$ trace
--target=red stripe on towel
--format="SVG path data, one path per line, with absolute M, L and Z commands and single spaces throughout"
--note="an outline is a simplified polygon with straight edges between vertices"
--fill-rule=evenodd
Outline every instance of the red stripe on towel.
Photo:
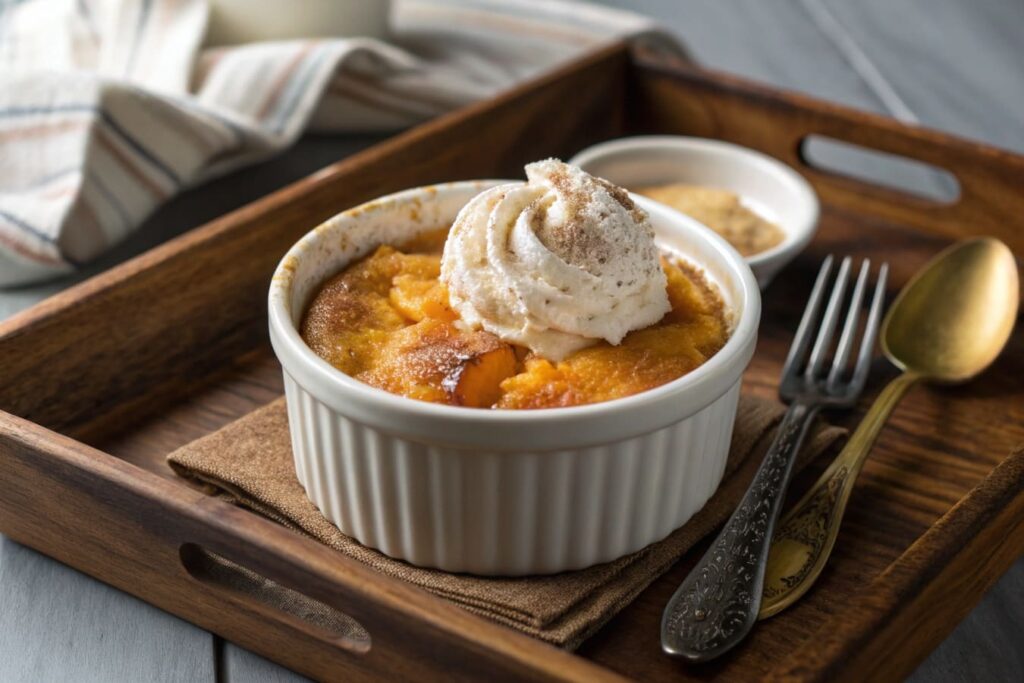
M 47 254 L 33 249 L 19 241 L 8 236 L 0 229 L 0 245 L 21 256 L 29 260 L 39 263 L 51 266 L 60 266 L 65 267 L 68 265 L 66 261 L 51 254 Z
M 89 121 L 58 121 L 42 122 L 19 128 L 0 130 L 0 142 L 4 142 L 48 135 L 57 135 L 82 129 L 88 125 Z

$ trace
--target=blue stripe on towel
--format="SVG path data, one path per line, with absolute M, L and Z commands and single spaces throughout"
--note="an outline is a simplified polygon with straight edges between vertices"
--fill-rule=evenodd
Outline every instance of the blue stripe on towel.
M 130 134 L 106 112 L 100 111 L 100 116 L 103 122 L 129 145 L 138 155 L 142 157 L 171 180 L 176 186 L 180 186 L 182 182 L 175 172 L 154 154 L 144 146 Z
M 18 217 L 13 215 L 0 208 L 0 217 L 4 218 L 9 223 L 25 232 L 30 234 L 37 238 L 50 244 L 55 244 L 56 240 L 51 236 L 36 228 Z
M 66 113 L 67 112 L 87 112 L 94 113 L 99 111 L 95 105 L 85 104 L 65 104 L 67 105 L 13 107 L 5 109 L 0 109 L 0 118 L 11 118 L 21 116 L 44 114 L 54 112 Z
M 72 258 L 61 252 L 57 243 L 56 239 L 48 235 L 21 219 L 1 209 L 0 210 L 0 217 L 13 226 L 25 232 L 30 234 L 47 243 L 58 247 L 58 253 L 55 257 L 73 267 L 77 268 L 81 266 L 82 262 Z
M 112 116 L 94 105 L 78 104 L 66 104 L 68 105 L 14 107 L 0 110 L 0 118 L 12 118 L 22 116 L 40 115 L 50 113 L 85 112 L 97 114 L 102 122 L 119 137 L 141 157 L 166 176 L 177 187 L 182 185 L 181 179 L 170 167 L 155 155 L 124 129 Z

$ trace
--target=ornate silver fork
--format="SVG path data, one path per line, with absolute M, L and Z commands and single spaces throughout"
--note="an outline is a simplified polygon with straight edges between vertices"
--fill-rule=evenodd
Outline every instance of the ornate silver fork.
M 854 346 L 871 264 L 866 259 L 861 265 L 829 372 L 825 374 L 823 369 L 832 345 L 850 278 L 851 258 L 843 258 L 819 323 L 819 311 L 826 296 L 834 259 L 829 255 L 821 267 L 783 368 L 779 396 L 790 404 L 772 444 L 744 497 L 705 555 L 684 580 L 666 606 L 661 623 L 661 647 L 668 654 L 694 662 L 709 661 L 733 648 L 743 640 L 758 619 L 768 550 L 788 484 L 794 462 L 814 416 L 822 408 L 852 408 L 866 382 L 881 319 L 888 265 L 881 265 L 856 360 L 848 375 L 848 362 Z

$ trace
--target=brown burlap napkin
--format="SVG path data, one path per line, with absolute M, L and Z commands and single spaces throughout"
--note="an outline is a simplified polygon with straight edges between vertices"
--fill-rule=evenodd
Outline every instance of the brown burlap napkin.
M 554 575 L 516 578 L 485 577 L 421 568 L 388 557 L 343 534 L 309 501 L 294 474 L 285 404 L 282 398 L 206 437 L 186 445 L 168 456 L 169 465 L 181 476 L 211 486 L 211 491 L 312 537 L 389 576 L 408 581 L 468 609 L 556 645 L 573 649 L 631 601 L 698 541 L 726 519 L 745 490 L 771 440 L 785 407 L 773 401 L 744 396 L 740 401 L 732 444 L 723 481 L 717 493 L 689 522 L 663 540 L 618 560 L 586 569 Z M 845 433 L 841 428 L 817 424 L 806 443 L 797 466 L 820 454 Z

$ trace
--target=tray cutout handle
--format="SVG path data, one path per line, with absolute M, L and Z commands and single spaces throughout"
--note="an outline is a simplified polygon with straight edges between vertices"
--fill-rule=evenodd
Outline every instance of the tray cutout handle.
M 928 201 L 940 206 L 950 206 L 957 203 L 962 195 L 962 187 L 956 175 L 946 169 L 918 159 L 877 149 L 826 135 L 813 133 L 802 137 L 798 142 L 798 155 L 802 163 L 817 171 L 848 178 L 870 185 L 910 195 L 917 199 Z
M 231 594 L 236 598 L 259 603 L 263 608 L 276 613 L 276 617 L 290 626 L 355 654 L 367 654 L 371 647 L 371 635 L 358 621 L 330 605 L 274 581 L 252 570 L 194 543 L 186 543 L 179 548 L 179 555 L 183 568 L 192 578 L 206 585 Z

